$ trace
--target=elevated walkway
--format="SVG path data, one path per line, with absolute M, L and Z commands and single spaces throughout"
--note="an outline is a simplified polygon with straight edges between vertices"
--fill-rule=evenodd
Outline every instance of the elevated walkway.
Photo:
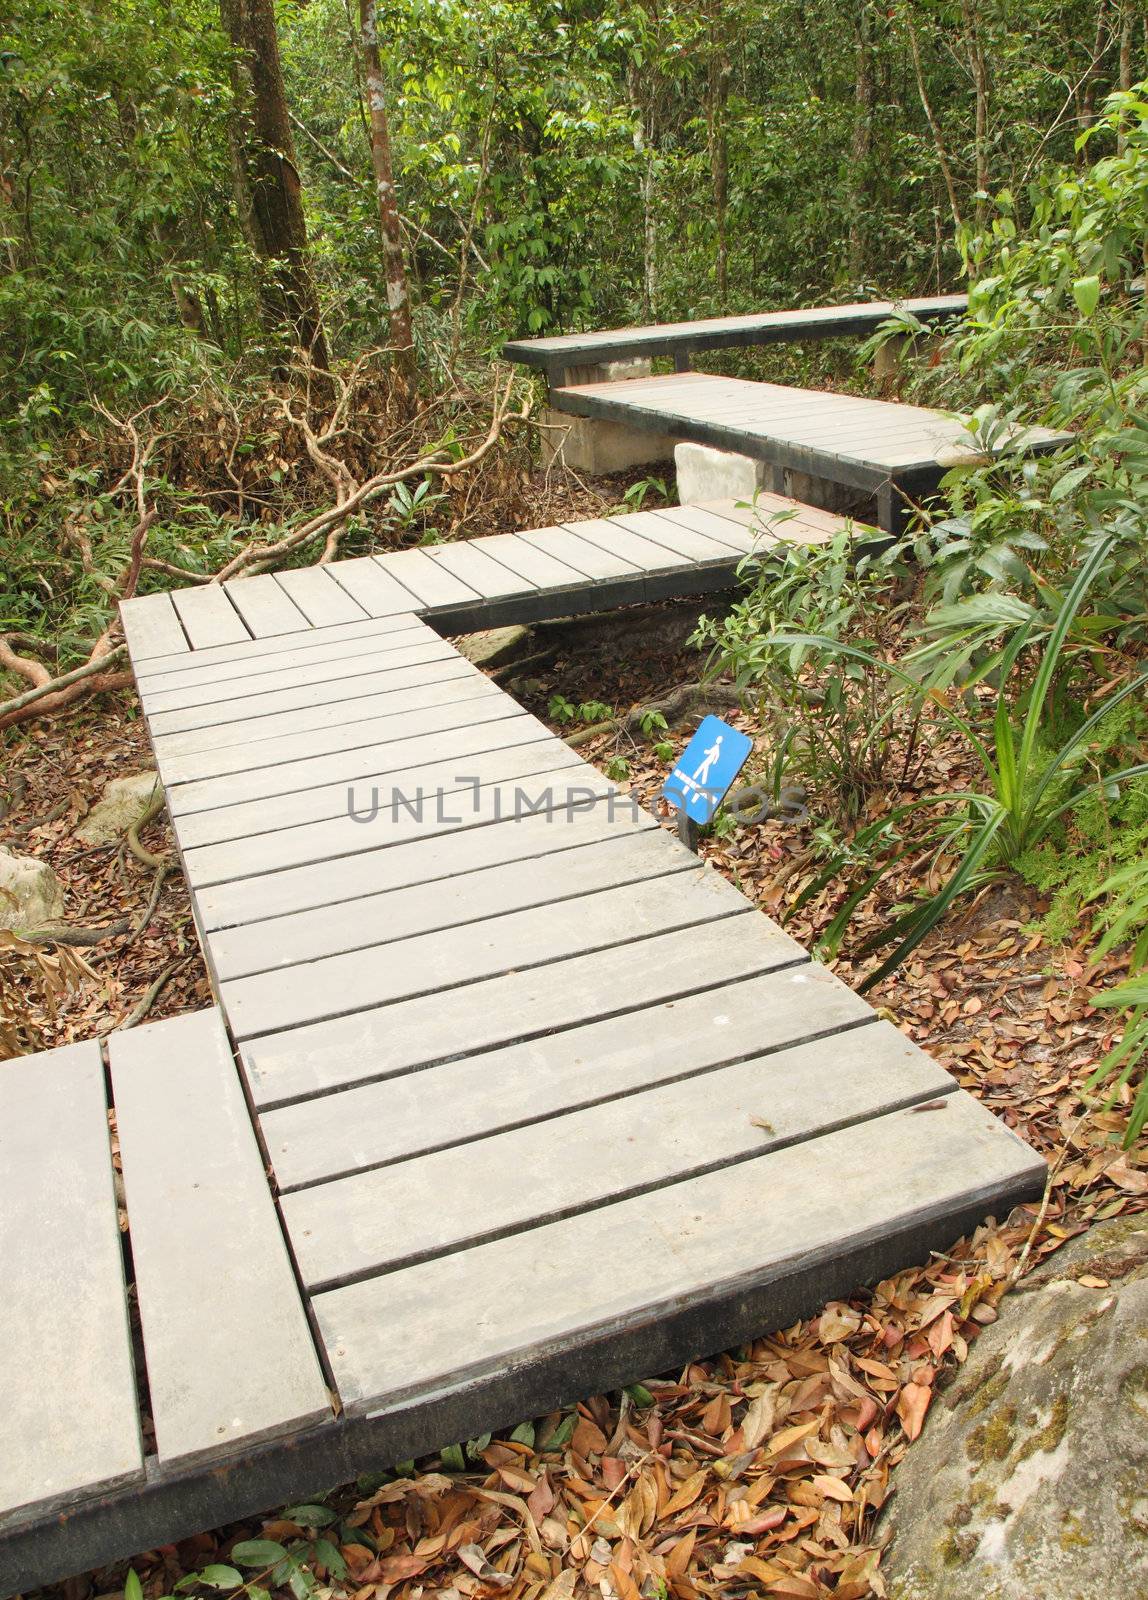
M 1042 1188 L 1044 1162 L 722 878 L 457 653 L 423 619 L 520 601 L 523 616 L 606 592 L 632 597 L 674 572 L 679 582 L 743 555 L 741 521 L 713 513 L 729 553 L 648 555 L 633 543 L 663 521 L 507 541 L 558 562 L 618 543 L 625 572 L 524 574 L 492 584 L 493 540 L 431 552 L 396 576 L 386 557 L 132 602 L 124 609 L 140 692 L 219 1008 L 112 1036 L 106 1066 L 94 1042 L 0 1064 L 0 1246 L 8 1273 L 0 1330 L 8 1424 L 0 1473 L 0 1594 L 9 1594 L 277 1505 L 758 1336 L 927 1254 Z M 123 1182 L 121 1235 L 108 1112 L 114 1112 Z M 407 580 L 421 589 L 418 606 L 393 604 Z

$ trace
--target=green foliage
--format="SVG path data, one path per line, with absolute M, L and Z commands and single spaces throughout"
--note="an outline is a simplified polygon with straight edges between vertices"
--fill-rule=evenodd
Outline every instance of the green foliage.
M 776 801 L 786 778 L 799 779 L 835 808 L 840 820 L 850 823 L 860 815 L 869 794 L 886 779 L 897 705 L 884 672 L 863 652 L 836 657 L 785 635 L 795 627 L 829 640 L 871 641 L 890 615 L 898 578 L 893 564 L 857 555 L 853 531 L 848 526 L 825 545 L 788 544 L 769 558 L 742 564 L 749 586 L 746 594 L 721 621 L 703 616 L 691 642 L 709 649 L 706 672 L 709 677 L 732 673 L 736 687 L 752 702 L 766 727 L 769 748 L 766 787 Z
M 1049 716 L 1056 677 L 1067 670 L 1064 643 L 1108 556 L 1108 545 L 1098 544 L 1085 561 L 1046 643 L 1038 653 L 1029 653 L 1029 628 L 1015 629 L 1003 652 L 990 725 L 986 730 L 954 709 L 903 668 L 840 640 L 804 635 L 779 635 L 777 644 L 797 643 L 863 664 L 886 675 L 909 701 L 921 704 L 927 695 L 943 727 L 960 738 L 978 773 L 974 789 L 902 802 L 857 832 L 847 851 L 838 852 L 797 899 L 798 906 L 836 878 L 848 876 L 858 854 L 864 862 L 861 876 L 824 936 L 828 949 L 836 949 L 854 909 L 894 867 L 927 851 L 945 879 L 942 888 L 895 917 L 860 947 L 860 958 L 894 945 L 863 987 L 871 987 L 903 963 L 958 899 L 1013 868 L 1045 841 L 1066 815 L 1101 788 L 1118 793 L 1120 785 L 1148 771 L 1145 761 L 1097 771 L 1096 731 L 1128 698 L 1144 691 L 1148 672 L 1138 673 L 1104 696 L 1099 706 L 1064 735 L 1055 737 Z

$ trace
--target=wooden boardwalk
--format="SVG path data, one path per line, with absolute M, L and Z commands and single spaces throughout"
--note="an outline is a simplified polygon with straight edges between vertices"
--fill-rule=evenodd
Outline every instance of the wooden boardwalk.
M 895 301 L 877 301 L 700 319 L 692 321 L 578 333 L 512 341 L 503 347 L 503 359 L 546 370 L 555 385 L 565 370 L 636 357 L 674 357 L 682 367 L 693 354 L 710 350 L 869 335 L 898 311 L 909 313 L 925 324 L 940 324 L 961 317 L 967 310 L 967 294 L 960 293 Z
M 9 1423 L 0 1475 L 0 1594 L 264 1509 L 755 1336 L 892 1271 L 1042 1188 L 1044 1162 L 756 908 L 406 609 L 389 609 L 390 559 L 300 573 L 131 602 L 125 610 L 141 696 L 220 1009 L 112 1036 L 107 1077 L 94 1043 L 0 1065 L 0 1230 L 8 1272 L 2 1326 Z M 594 584 L 646 584 L 632 528 L 610 526 L 594 541 L 580 529 L 519 542 L 555 561 L 622 540 L 629 575 L 602 570 Z M 403 582 L 478 582 L 482 541 L 407 563 Z M 117 1124 L 128 1232 L 122 1252 L 106 1123 L 110 1104 Z M 520 591 L 528 616 L 546 601 L 541 585 Z M 348 617 L 339 595 L 378 614 Z M 444 609 L 476 603 L 439 591 Z
M 761 459 L 781 475 L 789 470 L 876 496 L 878 525 L 887 532 L 898 533 L 903 521 L 904 493 L 917 500 L 934 494 L 943 475 L 962 456 L 972 458 L 972 442 L 960 419 L 922 407 L 818 390 L 811 390 L 685 371 L 665 376 L 580 384 L 551 390 L 550 402 L 556 411 L 621 424 Z M 1010 432 L 1008 446 L 1033 455 L 1059 449 L 1071 441 L 1071 434 L 1035 427 Z

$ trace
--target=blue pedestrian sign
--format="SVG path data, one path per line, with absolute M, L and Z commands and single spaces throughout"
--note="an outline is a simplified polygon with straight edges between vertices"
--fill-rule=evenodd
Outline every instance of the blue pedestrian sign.
M 712 818 L 752 750 L 753 740 L 711 714 L 705 718 L 666 780 L 661 795 L 672 806 L 700 826 L 706 825 Z

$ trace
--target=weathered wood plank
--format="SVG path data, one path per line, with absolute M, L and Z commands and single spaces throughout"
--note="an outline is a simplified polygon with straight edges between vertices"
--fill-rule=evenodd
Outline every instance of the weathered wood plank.
M 329 1400 L 226 1034 L 214 1008 L 110 1036 L 109 1052 L 153 1419 L 161 1464 L 187 1463 L 223 1454 L 237 1445 L 296 1430 L 330 1416 Z
M 174 695 L 186 689 L 205 693 L 216 686 L 237 684 L 254 693 L 265 683 L 272 688 L 297 680 L 278 676 L 286 673 L 329 666 L 333 663 L 352 664 L 361 659 L 380 659 L 390 652 L 414 649 L 426 645 L 441 645 L 441 637 L 420 623 L 415 630 L 344 639 L 335 638 L 323 643 L 325 630 L 310 630 L 302 647 L 268 655 L 253 655 L 249 658 L 202 665 L 192 654 L 185 671 L 168 671 L 156 678 L 142 673 L 139 683 L 143 698 L 158 708 L 181 701 L 160 701 L 159 695 Z
M 543 724 L 508 701 L 494 702 L 505 714 L 497 719 L 477 719 L 463 726 L 321 756 L 266 770 L 264 790 L 250 797 L 226 791 L 226 786 L 241 780 L 209 780 L 191 789 L 192 800 L 186 808 L 173 798 L 182 845 L 186 848 L 259 834 L 347 812 L 353 801 L 347 790 L 390 781 L 400 788 L 406 783 L 441 782 L 453 788 L 465 788 L 470 776 L 464 770 L 458 783 L 453 769 L 481 756 L 496 765 L 502 753 L 553 739 Z M 362 796 L 354 795 L 356 807 Z
M 120 602 L 119 611 L 130 655 L 134 663 L 171 654 L 190 655 L 191 648 L 168 593 L 133 598 Z
M 309 631 L 311 625 L 307 617 L 293 602 L 271 574 L 260 574 L 254 576 L 227 581 L 224 585 L 226 592 L 255 638 Z
M 306 788 L 291 788 L 254 801 L 239 802 L 179 817 L 179 835 L 184 850 L 245 839 L 258 840 L 329 818 L 365 814 L 377 804 L 386 813 L 404 811 L 403 796 L 416 803 L 419 791 L 431 796 L 459 794 L 461 809 L 477 784 L 551 769 L 556 751 L 566 748 L 534 717 L 521 712 L 498 721 L 419 737 L 409 743 L 423 754 L 420 762 L 403 761 L 394 742 L 373 747 L 374 755 L 359 751 L 317 759 Z M 329 776 L 318 777 L 324 767 Z
M 577 754 L 556 740 L 530 744 L 487 758 L 477 756 L 466 759 L 467 773 L 457 774 L 457 761 L 418 776 L 405 775 L 404 783 L 379 785 L 378 812 L 372 816 L 370 787 L 354 797 L 356 816 L 348 813 L 346 785 L 336 792 L 342 798 L 332 810 L 329 793 L 310 808 L 329 812 L 325 817 L 248 838 L 186 850 L 184 866 L 194 889 L 353 854 L 455 829 L 479 826 L 513 816 L 515 809 L 540 793 L 562 795 L 572 786 L 576 795 L 599 792 L 592 778 L 585 777 Z M 523 780 L 540 777 L 550 780 L 538 785 Z
M 955 1217 L 1005 1208 L 1040 1191 L 1046 1166 L 966 1093 L 955 1093 L 924 1116 L 908 1108 L 868 1122 L 863 1141 L 849 1128 L 635 1198 L 319 1296 L 313 1302 L 345 1407 L 353 1411 L 425 1394 L 448 1380 L 454 1387 L 511 1368 L 520 1376 L 558 1351 L 566 1374 L 578 1373 L 591 1344 L 598 1387 L 613 1387 L 677 1365 L 700 1349 L 699 1336 L 720 1348 L 789 1322 L 859 1281 L 871 1281 L 902 1259 L 907 1237 L 922 1246 Z
M 196 894 L 201 924 L 209 931 L 237 927 L 261 918 L 283 916 L 417 884 L 428 884 L 505 862 L 541 856 L 631 825 L 652 826 L 654 820 L 620 796 L 610 783 L 593 769 L 571 765 L 572 782 L 562 774 L 548 774 L 513 785 L 495 785 L 479 790 L 470 828 L 410 830 L 392 842 L 392 829 L 381 838 L 359 839 L 359 852 L 205 887 Z M 535 814 L 531 807 L 545 804 L 549 795 L 554 805 Z
M 184 672 L 189 668 L 203 669 L 227 662 L 249 662 L 287 652 L 299 652 L 311 648 L 321 648 L 341 640 L 368 637 L 381 637 L 400 631 L 416 632 L 425 626 L 415 614 L 407 613 L 375 620 L 364 616 L 359 621 L 321 628 L 300 636 L 279 636 L 261 640 L 248 639 L 238 644 L 196 650 L 191 660 L 184 654 L 167 655 L 146 660 L 137 668 L 137 679 L 150 683 L 167 673 Z
M 950 295 L 787 310 L 511 341 L 503 349 L 504 360 L 553 370 L 558 367 L 597 364 L 633 355 L 660 356 L 686 352 L 872 333 L 899 308 L 910 312 L 924 322 L 940 322 L 964 315 L 968 305 L 966 294 Z
M 397 577 L 427 609 L 480 602 L 482 597 L 470 586 L 445 568 L 441 563 L 430 560 L 425 550 L 412 549 L 393 552 L 375 558 Z
M 750 904 L 718 874 L 697 869 L 684 875 L 669 868 L 668 873 L 618 890 L 608 890 L 407 939 L 381 962 L 376 948 L 347 952 L 300 967 L 239 979 L 223 986 L 223 1002 L 236 1037 L 244 1039 L 468 984 L 514 970 L 524 970 L 612 946 L 628 946 L 651 935 L 746 913 Z M 642 966 L 646 952 L 625 950 L 616 958 L 627 967 Z
M 113 1174 L 102 1059 L 98 1044 L 91 1041 L 0 1063 L 0 1259 L 3 1263 L 3 1293 L 0 1312 L 5 1438 L 0 1457 L 0 1516 L 37 1503 L 61 1503 L 142 1479 L 143 1462 Z
M 417 613 L 421 608 L 419 601 L 406 587 L 369 556 L 327 564 L 327 571 L 370 616 L 377 617 L 407 613 Z
M 358 640 L 309 654 L 301 664 L 294 664 L 291 658 L 269 670 L 263 663 L 254 671 L 236 674 L 235 665 L 208 669 L 206 682 L 199 674 L 189 682 L 179 681 L 170 687 L 166 678 L 162 685 L 143 691 L 148 714 L 178 709 L 221 706 L 235 700 L 336 680 L 350 680 L 369 672 L 418 665 L 424 662 L 448 660 L 456 653 L 451 646 L 428 631 L 428 639 L 418 635 L 412 644 L 390 640 L 365 646 Z
M 523 531 L 518 535 L 522 540 L 548 553 L 561 562 L 595 580 L 618 578 L 640 578 L 645 570 L 579 536 L 577 532 L 578 523 L 565 526 Z
M 379 1167 L 532 1123 L 554 1127 L 553 1118 L 727 1064 L 764 1055 L 807 1038 L 831 1035 L 874 1019 L 870 1007 L 821 965 L 806 964 L 638 1009 L 595 1022 L 264 1112 L 260 1121 L 281 1190 L 288 1191 L 355 1171 Z
M 444 655 L 432 654 L 438 647 L 421 645 L 418 650 L 429 653 L 418 665 L 398 666 L 392 657 L 385 664 L 368 671 L 349 670 L 339 676 L 275 691 L 264 690 L 219 704 L 194 705 L 155 711 L 146 707 L 147 720 L 153 736 L 203 729 L 217 730 L 230 723 L 247 723 L 288 713 L 301 713 L 310 708 L 343 703 L 357 697 L 370 696 L 377 699 L 469 675 L 471 664 L 462 662 L 448 647 Z
M 569 1028 L 593 1019 L 608 1019 L 644 1005 L 676 998 L 786 966 L 807 965 L 807 953 L 768 919 L 760 915 L 730 918 L 652 937 L 645 942 L 643 966 L 620 961 L 612 948 L 539 968 L 507 974 L 446 993 L 438 993 L 250 1041 L 242 1050 L 254 1100 L 262 1107 L 278 1106 L 357 1083 L 363 1083 Z
M 415 1261 L 458 1250 L 746 1160 L 761 1162 L 770 1153 L 956 1090 L 954 1079 L 889 1024 L 875 1020 L 871 1026 L 727 1066 L 450 1149 L 301 1189 L 283 1198 L 282 1210 L 304 1283 L 313 1292 Z M 676 1031 L 669 1029 L 660 1050 L 677 1056 Z M 659 1044 L 647 1037 L 647 1052 L 659 1051 Z
M 558 589 L 586 586 L 586 577 L 537 546 L 529 543 L 513 534 L 504 534 L 475 541 L 477 548 L 498 560 L 517 574 L 539 588 Z
M 366 620 L 367 614 L 328 573 L 324 566 L 284 570 L 274 574 L 275 580 L 310 622 L 318 628 Z
M 523 718 L 525 712 L 491 683 L 487 694 L 397 717 L 376 717 L 363 722 L 265 742 L 271 750 L 253 744 L 243 748 L 244 764 L 233 773 L 219 772 L 218 754 L 207 776 L 173 785 L 167 780 L 169 810 L 174 817 L 260 799 L 348 776 L 358 779 L 400 769 L 402 764 L 415 764 L 433 749 L 448 753 L 467 753 L 468 741 L 481 727 Z
M 287 968 L 346 952 L 373 947 L 639 881 L 669 871 L 694 869 L 697 859 L 663 829 L 637 829 L 579 849 L 557 849 L 544 856 L 468 872 L 440 884 L 439 892 L 428 896 L 424 883 L 214 933 L 211 942 L 214 969 L 220 982 Z M 554 837 L 555 848 L 564 841 Z
M 693 516 L 691 507 L 676 507 L 636 513 L 619 520 L 634 532 L 692 562 L 737 561 L 745 552 L 750 540 L 743 530 L 736 530 L 716 518 L 708 523 L 705 516 Z M 679 516 L 669 515 L 673 510 L 679 512 Z
M 580 540 L 594 544 L 604 553 L 615 555 L 636 569 L 645 573 L 660 572 L 670 568 L 690 565 L 688 558 L 640 535 L 620 518 L 596 518 L 568 525 L 568 531 L 575 532 Z
M 484 552 L 474 541 L 433 546 L 426 551 L 428 559 L 472 588 L 485 600 L 523 593 L 531 593 L 538 587 Z
M 224 726 L 218 733 L 235 737 L 178 753 L 178 741 L 195 742 L 196 734 L 161 736 L 154 743 L 166 787 L 257 770 L 297 759 L 419 733 L 461 726 L 485 715 L 485 702 L 499 698 L 501 690 L 478 671 L 386 698 L 383 705 L 395 707 L 379 714 L 373 696 L 355 697 L 336 706 Z M 281 723 L 281 731 L 264 734 L 265 725 Z
M 223 589 L 215 584 L 172 591 L 171 598 L 193 650 L 241 642 L 250 638 L 251 634 Z

